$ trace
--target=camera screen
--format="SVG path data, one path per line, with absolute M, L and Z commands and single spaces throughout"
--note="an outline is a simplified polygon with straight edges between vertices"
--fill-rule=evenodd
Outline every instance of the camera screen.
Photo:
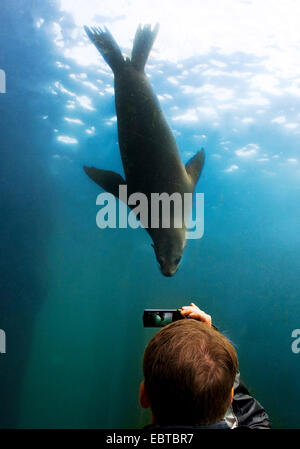
M 180 312 L 176 309 L 172 310 L 145 310 L 144 312 L 143 319 L 144 327 L 162 327 L 175 321 L 179 319 L 182 319 Z

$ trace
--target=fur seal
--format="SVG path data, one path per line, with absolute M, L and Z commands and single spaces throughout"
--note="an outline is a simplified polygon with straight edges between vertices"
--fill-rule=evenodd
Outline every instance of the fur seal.
M 184 166 L 181 160 L 175 139 L 160 107 L 159 102 L 145 74 L 145 65 L 158 31 L 158 23 L 152 31 L 150 25 L 137 28 L 134 40 L 131 58 L 124 59 L 118 45 L 107 28 L 84 27 L 85 31 L 113 72 L 114 76 L 115 103 L 117 116 L 118 136 L 121 157 L 125 175 L 125 179 L 120 175 L 114 172 L 85 166 L 84 170 L 89 177 L 106 191 L 113 194 L 118 198 L 119 194 L 119 185 L 127 185 L 128 193 L 140 192 L 144 194 L 150 199 L 151 193 L 166 193 L 170 195 L 177 192 L 183 197 L 184 193 L 192 193 L 200 176 L 204 162 L 204 150 L 199 151 Z M 160 219 L 158 228 L 148 228 L 147 230 L 152 239 L 156 257 L 163 275 L 168 276 L 173 276 L 178 268 L 186 242 L 186 229 L 184 223 L 180 228 L 174 227 L 174 206 L 171 212 L 171 222 L 169 228 L 163 228 Z

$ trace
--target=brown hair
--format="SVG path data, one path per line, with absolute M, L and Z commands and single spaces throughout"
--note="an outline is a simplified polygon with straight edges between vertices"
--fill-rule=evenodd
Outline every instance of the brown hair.
M 149 343 L 144 353 L 143 366 L 145 382 L 145 387 L 156 423 L 161 424 L 204 425 L 216 423 L 223 418 L 230 403 L 230 394 L 238 368 L 237 354 L 234 348 L 227 338 L 216 330 L 201 322 L 193 319 L 183 319 L 166 326 L 155 335 Z

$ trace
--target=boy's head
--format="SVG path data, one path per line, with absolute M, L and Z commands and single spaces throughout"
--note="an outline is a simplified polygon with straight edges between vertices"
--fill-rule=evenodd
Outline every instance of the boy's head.
M 172 424 L 189 425 L 206 425 L 215 423 L 223 418 L 232 400 L 232 390 L 238 366 L 236 351 L 230 342 L 220 333 L 202 322 L 192 319 L 186 319 L 177 321 L 166 326 L 155 335 L 149 343 L 145 351 L 143 363 L 144 381 L 141 385 L 140 394 L 140 402 L 142 406 L 151 408 L 155 423 L 162 425 Z

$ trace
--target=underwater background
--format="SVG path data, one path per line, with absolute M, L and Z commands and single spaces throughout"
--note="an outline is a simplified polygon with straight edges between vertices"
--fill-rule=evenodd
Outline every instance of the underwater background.
M 241 374 L 252 395 L 264 405 L 275 428 L 299 428 L 298 412 L 300 355 L 292 351 L 292 330 L 300 328 L 300 206 L 300 62 L 299 3 L 292 0 L 264 1 L 182 1 L 10 0 L 0 0 L 0 67 L 6 74 L 6 93 L 0 93 L 1 269 L 0 328 L 6 332 L 6 354 L 0 354 L 0 428 L 140 428 L 148 422 L 150 416 L 138 406 L 138 390 L 142 375 L 142 357 L 144 349 L 155 330 L 142 328 L 143 308 L 176 308 L 193 301 L 212 316 L 214 324 L 234 342 L 238 353 Z M 96 197 L 101 191 L 83 172 L 82 165 L 90 165 L 123 173 L 118 146 L 112 73 L 83 32 L 82 25 L 107 25 L 125 54 L 129 56 L 138 23 L 160 23 L 160 30 L 145 69 L 176 138 L 183 163 L 203 147 L 206 152 L 206 163 L 196 190 L 205 194 L 205 230 L 202 239 L 188 241 L 180 269 L 173 278 L 164 278 L 158 268 L 149 236 L 143 229 L 98 229 L 96 225 Z

